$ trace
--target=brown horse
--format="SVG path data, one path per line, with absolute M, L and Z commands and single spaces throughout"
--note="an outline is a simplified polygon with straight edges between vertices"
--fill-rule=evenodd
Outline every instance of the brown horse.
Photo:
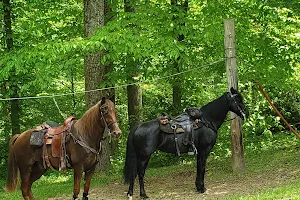
M 84 180 L 84 188 L 83 199 L 87 200 L 91 179 L 96 167 L 101 149 L 101 142 L 103 139 L 103 135 L 106 128 L 116 137 L 121 136 L 121 131 L 118 125 L 114 104 L 111 99 L 102 98 L 102 100 L 92 107 L 78 120 L 74 120 L 70 129 L 66 134 L 68 139 L 65 144 L 66 154 L 69 159 L 70 167 L 74 169 L 74 188 L 73 199 L 77 199 L 80 191 L 80 183 L 83 171 L 85 173 Z M 34 199 L 31 188 L 33 182 L 40 178 L 49 168 L 48 164 L 45 167 L 45 154 L 42 147 L 34 147 L 30 145 L 30 139 L 34 128 L 12 137 L 9 144 L 8 169 L 8 175 L 5 189 L 9 192 L 16 190 L 19 173 L 21 178 L 21 189 L 24 200 L 30 200 Z M 59 159 L 52 156 L 50 144 L 46 146 L 48 157 L 48 163 L 51 163 L 51 168 L 59 169 Z

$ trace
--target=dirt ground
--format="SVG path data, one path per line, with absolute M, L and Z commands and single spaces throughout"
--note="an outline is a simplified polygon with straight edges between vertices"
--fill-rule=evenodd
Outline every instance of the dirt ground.
M 195 183 L 195 172 L 184 172 L 172 175 L 168 177 L 150 177 L 145 179 L 145 188 L 150 200 L 154 199 L 159 200 L 174 200 L 185 199 L 189 200 L 202 199 L 223 199 L 230 195 L 239 195 L 237 194 L 247 195 L 251 194 L 262 189 L 275 187 L 297 179 L 300 175 L 300 169 L 289 170 L 283 169 L 275 169 L 274 171 L 267 173 L 260 174 L 248 173 L 239 176 L 235 175 L 230 175 L 226 178 L 214 179 L 212 181 L 209 172 L 205 180 L 207 190 L 203 195 L 196 192 L 194 181 Z M 90 189 L 89 200 L 114 200 L 127 199 L 126 194 L 129 187 L 119 182 L 112 182 L 107 185 Z M 139 188 L 136 182 L 133 199 L 139 199 Z M 52 198 L 48 200 L 58 200 L 69 199 L 73 195 L 71 194 L 67 197 Z

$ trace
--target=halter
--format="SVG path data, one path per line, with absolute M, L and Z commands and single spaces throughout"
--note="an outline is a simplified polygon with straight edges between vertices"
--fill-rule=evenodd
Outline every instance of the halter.
M 109 127 L 114 124 L 118 122 L 117 121 L 113 121 L 108 124 L 105 119 L 104 116 L 105 115 L 108 113 L 108 106 L 104 104 L 102 105 L 101 105 L 99 109 L 100 109 L 101 117 L 101 119 L 103 119 L 105 126 L 105 130 L 108 130 L 108 135 L 111 136 L 111 134 L 112 134 L 110 129 Z M 103 139 L 105 139 L 104 137 Z
M 230 92 L 229 92 L 231 99 L 233 99 L 234 102 L 238 109 L 240 113 L 244 118 L 245 119 L 246 119 L 245 115 L 246 116 L 242 109 L 241 108 L 237 103 L 235 99 L 236 96 L 239 96 L 237 94 L 233 94 Z M 236 119 L 234 118 L 230 120 Z
M 106 139 L 106 136 L 101 139 L 100 142 L 100 146 L 99 150 L 97 150 L 91 147 L 84 142 L 80 139 L 77 139 L 70 131 L 70 135 L 73 139 L 75 143 L 77 143 L 83 147 L 89 150 L 95 154 L 98 155 L 97 157 L 97 161 L 99 161 L 99 157 L 98 157 L 101 151 L 102 147 L 101 146 L 101 141 Z M 114 121 L 108 124 L 105 119 L 104 116 L 105 115 L 108 113 L 108 106 L 104 104 L 99 107 L 101 115 L 101 119 L 103 119 L 105 126 L 105 130 L 109 130 L 108 131 L 109 136 L 111 136 L 110 128 L 109 127 L 113 124 L 118 122 L 116 121 Z

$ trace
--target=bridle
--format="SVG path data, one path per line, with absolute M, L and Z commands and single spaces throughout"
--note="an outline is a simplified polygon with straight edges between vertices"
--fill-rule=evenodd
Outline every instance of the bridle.
M 113 121 L 108 124 L 106 121 L 104 116 L 108 113 L 108 106 L 104 104 L 100 106 L 99 105 L 99 109 L 101 114 L 101 119 L 103 119 L 105 126 L 105 130 L 108 131 L 108 135 L 110 136 L 112 135 L 111 131 L 109 127 L 113 124 L 117 123 L 117 121 Z M 91 147 L 84 142 L 80 139 L 76 138 L 71 132 L 69 134 L 73 139 L 75 143 L 77 143 L 83 147 L 89 150 L 95 154 L 98 155 L 100 154 L 102 148 L 101 147 L 101 141 L 106 139 L 106 136 L 101 139 L 100 142 L 100 146 L 99 150 L 97 150 Z M 97 162 L 99 158 L 97 156 Z
M 104 104 L 99 107 L 101 116 L 101 119 L 103 119 L 105 126 L 105 130 L 109 131 L 108 132 L 108 135 L 111 135 L 112 134 L 110 128 L 110 126 L 116 123 L 117 123 L 117 121 L 113 121 L 109 123 L 108 124 L 104 116 L 108 114 L 108 106 Z
M 235 97 L 239 95 L 237 94 L 233 94 L 230 92 L 229 91 L 230 97 L 231 98 L 238 109 L 240 113 L 244 118 L 245 119 L 246 119 L 246 115 L 242 109 L 241 108 L 236 101 Z M 234 118 L 229 120 L 230 121 L 236 118 L 235 116 Z

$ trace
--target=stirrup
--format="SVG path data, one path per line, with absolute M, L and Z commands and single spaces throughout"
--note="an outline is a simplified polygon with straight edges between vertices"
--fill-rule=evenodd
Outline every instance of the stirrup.
M 192 155 L 190 156 L 195 155 L 195 152 L 193 148 L 191 146 L 188 151 L 188 155 Z
M 188 155 L 195 155 L 196 154 L 197 156 L 198 152 L 197 149 L 194 144 L 195 143 L 192 143 L 192 147 L 190 149 L 189 147 Z

